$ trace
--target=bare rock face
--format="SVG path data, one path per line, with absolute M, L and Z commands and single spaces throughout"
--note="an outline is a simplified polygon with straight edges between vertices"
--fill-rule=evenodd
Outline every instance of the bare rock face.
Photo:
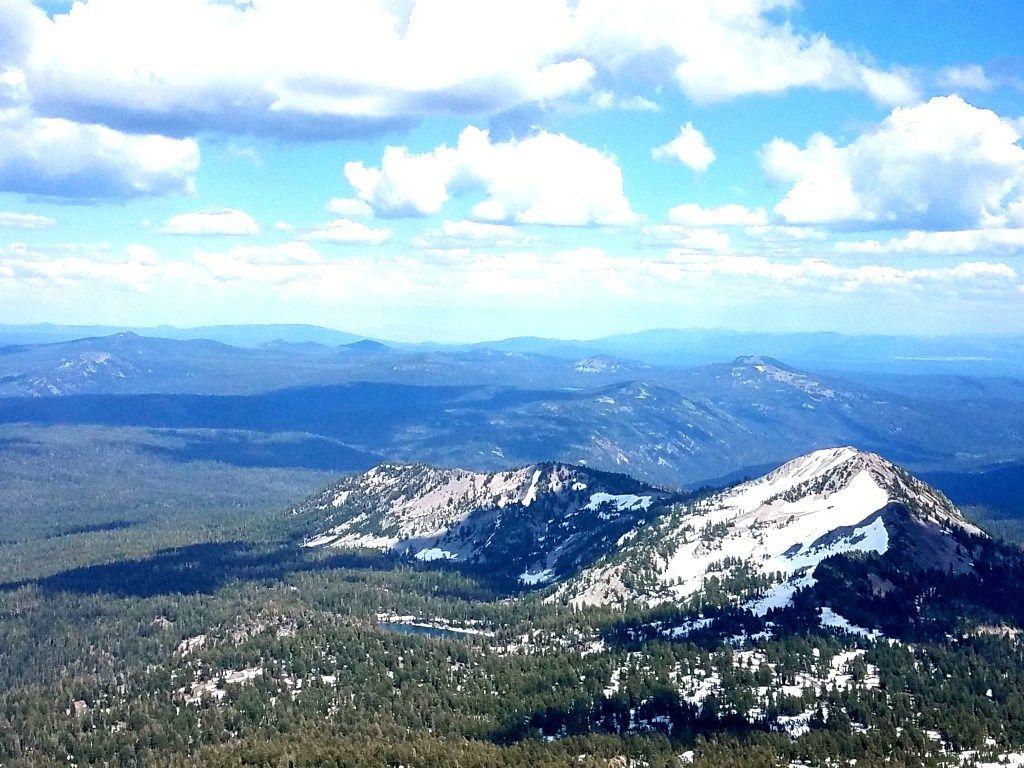
M 442 560 L 486 566 L 529 586 L 545 584 L 576 571 L 610 548 L 621 535 L 677 496 L 627 477 L 566 464 L 544 463 L 498 473 L 480 473 L 457 469 L 436 469 L 422 465 L 382 465 L 331 486 L 292 510 L 303 517 L 314 532 L 305 539 L 305 546 L 368 549 L 397 553 L 423 561 Z

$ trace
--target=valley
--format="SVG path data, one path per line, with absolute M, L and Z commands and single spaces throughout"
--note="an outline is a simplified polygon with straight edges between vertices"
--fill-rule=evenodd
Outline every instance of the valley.
M 1024 3 L 753 0 L 0 0 L 0 768 L 1024 768 Z
M 881 767 L 895 749 L 907 764 L 960 766 L 972 758 L 997 764 L 1024 742 L 1016 717 L 1024 658 L 1018 630 L 1024 614 L 1014 586 L 1024 575 L 1024 554 L 988 539 L 941 495 L 879 457 L 843 447 L 803 456 L 754 481 L 694 496 L 667 493 L 621 475 L 556 464 L 489 475 L 386 464 L 334 484 L 275 514 L 281 527 L 251 542 L 229 541 L 174 547 L 66 569 L 54 562 L 48 575 L 0 584 L 4 720 L 0 738 L 9 766 L 87 764 L 371 766 L 405 760 L 454 760 L 459 765 L 662 765 L 756 765 L 766 749 L 791 765 L 850 760 Z M 695 528 L 708 557 L 690 553 L 691 581 L 672 569 L 673 552 Z M 540 564 L 528 545 L 550 538 L 555 546 Z M 59 643 L 20 643 L 26 633 L 65 638 Z M 543 564 L 551 566 L 551 581 L 522 579 Z
M 373 346 L 301 353 L 212 345 L 210 358 L 183 351 L 194 367 L 188 375 L 147 338 L 120 337 L 71 343 L 90 366 L 67 366 L 68 342 L 5 356 L 10 386 L 0 401 L 0 487 L 6 535 L 0 545 L 0 755 L 7 766 L 359 766 L 757 766 L 882 765 L 948 766 L 1013 764 L 1024 752 L 1021 705 L 1024 554 L 999 536 L 1015 536 L 1021 427 L 1008 384 L 984 379 L 955 397 L 943 377 L 924 395 L 920 378 L 882 385 L 801 370 L 762 355 L 685 368 L 594 357 L 569 361 L 519 352 L 401 351 Z M 131 362 L 109 370 L 96 357 L 105 346 Z
M 820 447 L 853 444 L 880 453 L 918 472 L 976 472 L 1024 457 L 1024 412 L 1012 383 L 982 377 L 954 379 L 943 377 L 886 377 L 883 388 L 835 375 L 808 372 L 771 358 L 747 355 L 725 362 L 692 367 L 658 366 L 610 357 L 567 359 L 537 354 L 483 349 L 421 352 L 355 344 L 282 352 L 280 345 L 257 349 L 233 347 L 210 341 L 154 339 L 124 335 L 7 349 L 0 357 L 0 413 L 0 424 L 177 431 L 194 435 L 182 456 L 245 465 L 357 471 L 384 461 L 420 462 L 489 471 L 551 459 L 625 473 L 668 488 L 689 488 L 745 476 Z M 259 446 L 239 445 L 238 434 L 260 433 Z

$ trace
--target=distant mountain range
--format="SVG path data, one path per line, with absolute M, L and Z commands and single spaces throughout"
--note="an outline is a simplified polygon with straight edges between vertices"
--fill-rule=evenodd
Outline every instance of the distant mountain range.
M 879 373 L 957 373 L 973 375 L 1019 375 L 1024 372 L 1024 336 L 992 335 L 921 337 L 903 336 L 851 335 L 822 332 L 796 333 L 766 333 L 703 329 L 665 329 L 613 336 L 584 342 L 566 342 L 536 338 L 524 338 L 484 343 L 488 348 L 524 352 L 538 352 L 559 357 L 577 357 L 583 354 L 604 354 L 659 365 L 699 365 L 755 354 L 782 359 L 798 366 L 817 370 L 868 371 Z
M 328 346 L 336 346 L 363 340 L 365 336 L 318 326 L 295 324 L 243 325 L 221 325 L 181 328 L 170 326 L 136 327 L 129 326 L 36 324 L 32 325 L 0 325 L 0 344 L 46 344 L 127 333 L 154 338 L 182 340 L 209 340 L 241 347 L 257 347 L 278 342 L 297 344 L 311 343 Z
M 214 341 L 245 348 L 286 345 L 337 347 L 371 338 L 392 348 L 412 352 L 491 350 L 572 359 L 608 356 L 659 366 L 696 366 L 756 354 L 774 357 L 806 369 L 869 372 L 877 374 L 950 374 L 974 376 L 1024 376 L 1024 335 L 914 336 L 850 335 L 825 332 L 787 333 L 742 332 L 717 329 L 660 329 L 587 340 L 565 340 L 536 337 L 523 337 L 456 344 L 430 342 L 406 343 L 310 325 L 226 325 L 183 328 L 170 327 L 68 326 L 44 325 L 0 325 L 0 345 L 52 343 L 129 332 L 152 338 Z
M 309 338 L 269 339 L 290 329 L 315 336 L 306 326 L 265 326 L 258 346 L 241 346 L 205 339 L 154 338 L 130 332 L 51 343 L 16 344 L 0 347 L 0 424 L 80 425 L 202 431 L 202 438 L 188 437 L 180 458 L 211 459 L 243 466 L 279 466 L 361 471 L 381 461 L 420 462 L 486 471 L 547 461 L 582 464 L 597 470 L 625 472 L 660 486 L 679 488 L 734 481 L 758 473 L 788 457 L 830 445 L 856 443 L 937 478 L 965 504 L 999 500 L 1004 519 L 1022 515 L 1019 471 L 994 472 L 992 483 L 980 483 L 970 473 L 1020 465 L 1024 457 L 1024 380 L 1011 377 L 857 372 L 819 373 L 764 355 L 742 355 L 732 360 L 688 367 L 655 364 L 604 353 L 567 357 L 569 343 L 511 343 L 503 350 L 481 346 L 435 349 L 396 347 L 374 340 L 338 335 L 331 346 Z M 274 450 L 247 450 L 238 433 L 260 433 Z
M 646 380 L 577 386 L 522 388 L 531 371 L 599 379 L 608 373 L 580 373 L 575 366 L 549 367 L 532 357 L 521 365 L 497 353 L 486 353 L 485 364 L 461 366 L 469 353 L 458 353 L 455 359 L 419 360 L 416 374 L 392 368 L 386 375 L 425 382 L 419 385 L 364 380 L 338 385 L 290 388 L 248 395 L 119 394 L 0 398 L 0 423 L 71 424 L 212 430 L 229 436 L 236 429 L 271 434 L 297 433 L 324 438 L 352 450 L 337 455 L 355 458 L 337 470 L 360 470 L 379 460 L 422 461 L 441 466 L 463 466 L 483 471 L 552 460 L 629 473 L 647 481 L 673 487 L 690 487 L 715 479 L 742 477 L 791 456 L 828 445 L 854 443 L 888 455 L 917 469 L 945 470 L 981 467 L 1024 457 L 1024 409 L 996 400 L 947 401 L 894 395 L 832 378 L 811 375 L 760 357 L 694 369 L 645 371 L 660 382 Z M 521 387 L 486 384 L 427 384 L 433 379 L 484 376 L 499 378 L 504 369 Z M 311 456 L 309 466 L 324 467 L 320 456 Z
M 640 363 L 599 357 L 575 360 L 485 349 L 414 351 L 396 349 L 376 341 L 362 340 L 329 347 L 315 342 L 269 342 L 258 347 L 240 347 L 209 340 L 180 340 L 140 336 L 130 331 L 111 335 L 44 344 L 23 344 L 0 347 L 0 396 L 59 396 L 79 394 L 258 394 L 288 387 L 368 381 L 409 384 L 450 385 L 501 385 L 513 383 L 521 387 L 581 387 L 641 378 L 653 367 Z

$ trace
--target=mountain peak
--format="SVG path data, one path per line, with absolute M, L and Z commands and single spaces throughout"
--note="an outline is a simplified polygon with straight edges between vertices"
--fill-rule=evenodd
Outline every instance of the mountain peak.
M 854 486 L 874 499 L 903 504 L 913 508 L 915 513 L 940 523 L 955 525 L 973 534 L 981 534 L 980 530 L 966 520 L 947 497 L 881 456 L 852 446 L 844 446 L 818 450 L 792 460 L 762 478 L 738 487 L 736 493 L 767 504 L 776 499 L 788 499 L 809 494 L 825 498 Z
M 370 339 L 364 339 L 341 345 L 342 349 L 361 352 L 377 352 L 386 351 L 392 349 L 387 345 L 378 341 Z
M 782 491 L 815 480 L 832 476 L 840 472 L 851 474 L 863 470 L 886 476 L 895 472 L 895 466 L 876 454 L 861 450 L 853 446 L 842 446 L 817 450 L 788 461 L 763 477 L 743 485 Z
M 447 560 L 486 567 L 488 571 L 532 586 L 566 579 L 552 597 L 583 604 L 686 602 L 714 580 L 717 585 L 737 584 L 739 604 L 758 614 L 789 605 L 796 591 L 814 585 L 817 566 L 835 555 L 854 554 L 893 558 L 909 567 L 961 571 L 971 568 L 972 539 L 983 533 L 967 521 L 945 496 L 877 454 L 850 445 L 820 449 L 787 462 L 768 474 L 695 500 L 655 488 L 628 477 L 559 462 L 544 462 L 492 473 L 458 469 L 439 469 L 420 464 L 383 464 L 329 487 L 294 510 L 305 518 L 306 547 L 369 548 L 423 560 Z
M 672 510 L 638 536 L 604 566 L 598 566 L 562 591 L 578 603 L 604 604 L 633 599 L 652 603 L 683 600 L 702 590 L 708 578 L 726 578 L 738 566 L 775 583 L 748 606 L 757 613 L 788 604 L 796 590 L 813 584 L 815 566 L 833 555 L 854 552 L 882 555 L 898 547 L 921 566 L 956 570 L 965 567 L 957 542 L 961 537 L 984 535 L 964 518 L 945 496 L 876 454 L 847 446 L 817 450 L 792 460 L 764 476 L 721 491 L 691 505 Z M 624 584 L 637 584 L 636 573 L 652 575 L 641 588 Z
M 769 368 L 788 371 L 794 370 L 777 359 L 768 356 L 754 355 L 738 356 L 733 362 L 733 367 L 753 367 L 756 369 L 765 369 Z
M 527 584 L 541 584 L 579 569 L 605 550 L 597 547 L 629 530 L 652 509 L 676 497 L 628 477 L 558 462 L 543 462 L 501 472 L 488 473 L 459 469 L 438 469 L 422 465 L 383 464 L 324 489 L 292 511 L 307 518 L 306 529 L 311 532 L 305 543 L 311 547 L 369 548 L 423 559 L 488 564 L 491 569 Z

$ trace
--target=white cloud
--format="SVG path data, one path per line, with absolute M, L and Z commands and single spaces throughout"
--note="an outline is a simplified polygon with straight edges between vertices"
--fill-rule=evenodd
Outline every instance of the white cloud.
M 952 66 L 944 68 L 938 73 L 938 83 L 940 87 L 957 92 L 968 90 L 987 92 L 995 87 L 982 66 L 974 64 L 960 66 Z
M 374 245 L 383 243 L 389 240 L 392 235 L 391 230 L 382 228 L 374 228 L 353 220 L 341 218 L 330 222 L 321 228 L 301 235 L 301 239 L 309 241 L 319 241 L 340 244 L 357 244 Z
M 729 234 L 708 228 L 693 228 L 671 225 L 657 225 L 643 228 L 641 238 L 644 243 L 650 245 L 663 245 L 674 246 L 684 249 L 698 251 L 724 251 L 730 249 L 731 241 Z
M 254 245 L 250 246 L 238 246 L 224 252 L 197 251 L 194 262 L 208 268 L 213 265 L 232 263 L 256 266 L 279 267 L 312 266 L 324 264 L 326 260 L 314 247 L 305 242 L 297 241 L 273 246 Z
M 31 53 L 35 38 L 45 21 L 45 15 L 30 2 L 22 0 L 0 0 L 0 73 L 24 62 Z
M 172 217 L 159 229 L 163 234 L 198 236 L 212 235 L 241 236 L 259 235 L 260 231 L 259 224 L 246 212 L 235 209 L 226 209 L 218 211 L 206 211 L 181 214 Z
M 263 157 L 259 150 L 251 144 L 232 140 L 226 145 L 226 151 L 231 157 L 245 161 L 258 168 L 263 167 L 264 163 Z
M 708 145 L 703 134 L 693 126 L 691 121 L 682 126 L 678 135 L 666 144 L 652 149 L 652 157 L 656 160 L 668 160 L 673 159 L 699 172 L 705 171 L 717 157 Z
M 0 68 L 0 108 L 15 108 L 24 104 L 29 98 L 26 79 L 23 72 L 19 69 L 10 68 L 6 69 Z M 0 41 L 0 50 L 3 46 L 2 41 Z
M 795 87 L 860 90 L 885 103 L 909 103 L 915 88 L 906 73 L 882 71 L 818 33 L 799 34 L 784 16 L 796 6 L 791 0 L 638 0 L 629 4 L 613 0 L 498 0 L 476 4 L 446 0 L 339 2 L 332 0 L 144 0 L 82 0 L 51 19 L 28 0 L 0 2 L 0 70 L 17 71 L 17 91 L 42 115 L 181 136 L 207 131 L 313 138 L 362 135 L 406 127 L 433 114 L 486 115 L 593 93 L 612 92 L 619 82 L 655 89 L 674 83 L 691 98 L 705 103 L 753 93 L 779 93 Z M 616 100 L 624 108 L 647 108 L 647 104 L 627 99 Z
M 828 238 L 828 234 L 822 230 L 810 227 L 794 226 L 766 225 L 768 226 L 751 226 L 744 229 L 747 235 L 763 242 L 774 242 L 818 240 L 824 240 Z
M 706 207 L 696 204 L 682 204 L 672 207 L 668 214 L 668 221 L 675 225 L 695 227 L 732 226 L 758 226 L 767 224 L 768 220 L 766 212 L 763 208 L 752 209 L 736 204 L 728 204 L 717 207 Z
M 854 290 L 866 287 L 900 287 L 915 284 L 939 284 L 980 282 L 1000 284 L 1019 288 L 1018 275 L 1012 267 L 1003 263 L 967 262 L 948 267 L 903 268 L 887 265 L 841 265 L 819 258 L 810 258 L 797 261 L 772 260 L 762 256 L 712 255 L 686 252 L 677 252 L 666 261 L 670 272 L 714 275 L 762 280 L 801 285 L 814 284 L 834 287 L 841 290 Z
M 382 132 L 437 113 L 486 114 L 583 91 L 594 75 L 593 66 L 571 50 L 577 46 L 567 3 L 547 0 L 477 4 L 427 0 L 416 3 L 373 2 L 341 3 L 330 0 L 262 0 L 258 2 L 222 2 L 218 0 L 94 0 L 76 3 L 67 14 L 35 19 L 30 52 L 21 59 L 36 107 L 77 120 L 103 120 L 120 127 L 141 125 L 170 134 L 191 134 L 206 130 L 319 138 Z M 5 5 L 28 6 L 27 0 Z
M 881 254 L 895 254 L 918 253 L 940 255 L 1003 251 L 1018 251 L 1024 249 L 1024 229 L 1019 228 L 1009 229 L 992 229 L 948 231 L 913 231 L 901 236 L 882 241 L 875 240 L 843 241 L 835 243 L 835 249 L 842 253 Z
M 999 262 L 965 262 L 946 267 L 900 268 L 882 264 L 842 265 L 818 257 L 795 260 L 772 259 L 767 257 L 675 250 L 652 260 L 613 256 L 598 248 L 584 248 L 542 253 L 531 250 L 496 252 L 461 250 L 435 252 L 429 260 L 399 257 L 382 260 L 351 258 L 327 261 L 314 252 L 295 258 L 279 249 L 252 247 L 217 254 L 199 253 L 193 264 L 218 281 L 250 281 L 317 293 L 355 290 L 372 276 L 377 291 L 394 285 L 398 291 L 435 296 L 484 296 L 509 299 L 520 297 L 546 301 L 563 294 L 569 285 L 586 285 L 591 292 L 641 296 L 652 301 L 673 293 L 678 285 L 713 285 L 734 287 L 744 282 L 759 290 L 793 287 L 824 292 L 897 289 L 909 287 L 963 289 L 972 287 L 1014 292 L 1022 285 L 1014 268 Z
M 194 176 L 199 164 L 199 147 L 193 139 L 177 140 L 155 135 L 130 135 L 97 125 L 83 125 L 60 119 L 30 117 L 20 110 L 0 110 L 0 191 L 84 199 L 99 198 L 123 198 L 193 192 Z
M 373 211 L 367 202 L 356 198 L 332 198 L 329 202 L 327 206 L 328 211 L 342 217 L 351 218 L 356 218 L 369 217 L 373 215 Z
M 637 219 L 624 195 L 621 169 L 613 157 L 561 135 L 541 131 L 519 140 L 492 142 L 487 131 L 470 126 L 462 131 L 454 148 L 443 145 L 423 154 L 413 154 L 403 147 L 387 147 L 379 168 L 367 167 L 361 162 L 346 163 L 345 174 L 359 196 L 381 216 L 429 215 L 437 213 L 452 196 L 483 192 L 485 199 L 473 207 L 473 218 L 486 221 L 557 225 L 611 225 L 631 223 Z
M 789 260 L 676 250 L 648 258 L 612 255 L 597 247 L 560 250 L 468 248 L 429 252 L 346 249 L 326 258 L 307 242 L 273 246 L 245 245 L 217 251 L 200 250 L 189 257 L 162 260 L 145 248 L 130 253 L 107 249 L 30 251 L 24 247 L 0 249 L 0 297 L 30 318 L 53 308 L 151 307 L 153 294 L 172 308 L 201 294 L 207 307 L 250 305 L 269 316 L 320 323 L 342 304 L 350 311 L 392 329 L 415 324 L 420 338 L 446 332 L 461 339 L 521 331 L 540 332 L 554 320 L 573 323 L 580 334 L 597 322 L 609 333 L 626 317 L 648 324 L 673 324 L 680 313 L 723 321 L 751 312 L 755 328 L 762 322 L 770 326 L 798 308 L 812 316 L 832 320 L 848 313 L 861 323 L 900 307 L 899 319 L 939 327 L 983 329 L 988 322 L 1011 331 L 1020 324 L 1022 281 L 1013 268 L 996 260 L 971 260 L 949 267 L 904 269 L 878 264 L 837 264 L 821 259 Z M 203 315 L 201 321 L 231 322 L 230 316 Z M 951 326 L 937 326 L 952 314 L 957 315 Z M 438 313 L 438 307 L 455 307 L 458 311 Z M 523 327 L 523 319 L 539 321 Z
M 911 228 L 945 230 L 997 226 L 1008 223 L 1012 207 L 1024 193 L 1024 150 L 1018 142 L 1021 137 L 1016 127 L 989 110 L 975 108 L 957 96 L 934 98 L 920 106 L 896 109 L 874 130 L 866 132 L 844 147 L 826 135 L 814 134 L 803 149 L 778 138 L 764 148 L 762 158 L 766 171 L 776 179 L 793 185 L 774 210 L 789 223 L 826 223 L 885 228 Z
M 440 227 L 429 229 L 413 240 L 413 244 L 423 248 L 463 248 L 472 246 L 519 247 L 537 242 L 539 238 L 525 234 L 515 227 L 507 225 L 465 220 L 455 221 L 448 220 L 442 223 Z
M 294 231 L 294 225 L 287 221 L 283 220 L 279 220 L 273 223 L 273 228 L 275 231 L 288 232 Z
M 905 73 L 882 71 L 836 45 L 822 34 L 800 35 L 788 21 L 777 22 L 768 18 L 795 7 L 789 0 L 745 0 L 741 2 L 656 0 L 628 3 L 611 0 L 587 0 L 577 5 L 576 20 L 581 27 L 584 53 L 614 72 L 618 69 L 649 71 L 661 62 L 683 91 L 697 102 L 713 102 L 753 93 L 779 93 L 795 87 L 816 87 L 829 90 L 854 89 L 865 91 L 878 101 L 888 104 L 911 103 L 916 97 L 914 85 Z
M 39 251 L 20 244 L 0 250 L 0 286 L 6 280 L 18 285 L 48 283 L 61 287 L 105 285 L 117 289 L 129 289 L 141 292 L 149 292 L 155 280 L 173 277 L 175 273 L 173 266 L 159 262 L 154 251 L 146 245 L 132 244 L 126 247 L 122 253 L 112 252 L 103 247 L 56 248 L 51 251 Z
M 656 112 L 662 110 L 659 104 L 640 95 L 626 96 L 621 96 L 609 90 L 600 90 L 592 93 L 588 101 L 591 106 L 603 110 L 615 110 L 649 112 Z
M 53 218 L 32 214 L 28 214 L 13 212 L 0 212 L 0 228 L 27 229 L 41 229 L 56 226 L 57 222 Z

